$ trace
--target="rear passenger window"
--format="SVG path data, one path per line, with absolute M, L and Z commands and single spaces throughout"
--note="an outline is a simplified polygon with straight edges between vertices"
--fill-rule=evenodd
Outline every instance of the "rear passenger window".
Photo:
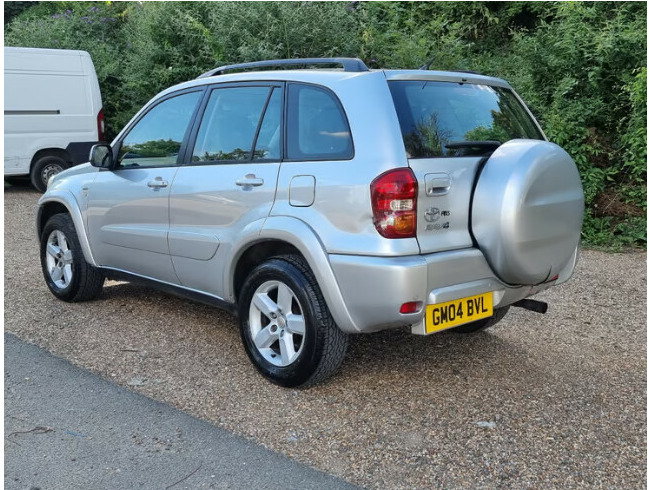
M 231 87 L 212 90 L 198 133 L 192 157 L 192 162 L 233 161 L 250 161 L 259 127 L 259 143 L 255 152 L 256 159 L 280 159 L 280 91 L 276 89 L 277 95 L 271 95 L 271 87 Z M 260 127 L 260 121 L 266 109 L 267 115 Z
M 351 159 L 353 155 L 353 145 L 349 127 L 344 113 L 338 101 L 331 92 L 321 88 L 302 84 L 290 84 L 288 90 L 287 139 L 287 158 L 295 160 L 344 160 Z
M 253 160 L 257 161 L 264 160 L 281 160 L 281 127 L 282 105 L 282 93 L 279 88 L 275 88 L 269 100 L 255 145 Z

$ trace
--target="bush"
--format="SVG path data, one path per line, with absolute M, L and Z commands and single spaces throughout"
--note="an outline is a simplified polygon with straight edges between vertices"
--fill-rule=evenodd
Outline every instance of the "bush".
M 642 2 L 294 2 L 39 2 L 16 17 L 5 29 L 5 45 L 84 49 L 92 54 L 102 91 L 109 136 L 115 134 L 149 98 L 170 85 L 190 79 L 221 64 L 276 58 L 336 56 L 357 56 L 373 67 L 415 68 L 430 63 L 432 69 L 475 70 L 507 79 L 525 99 L 550 139 L 564 147 L 574 158 L 581 173 L 587 204 L 584 231 L 585 244 L 645 245 L 647 200 L 647 47 L 646 4 Z
M 206 71 L 223 64 L 264 59 L 330 56 L 355 56 L 358 51 L 353 13 L 343 3 L 314 2 L 146 2 L 129 8 L 125 35 L 129 42 L 125 55 L 126 73 L 124 98 L 135 110 L 156 93 L 171 85 L 194 78 Z

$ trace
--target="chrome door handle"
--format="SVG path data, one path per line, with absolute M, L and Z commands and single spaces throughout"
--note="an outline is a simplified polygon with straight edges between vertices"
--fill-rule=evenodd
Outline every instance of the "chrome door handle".
M 246 187 L 255 187 L 260 186 L 264 184 L 264 180 L 262 178 L 258 178 L 253 174 L 249 174 L 242 178 L 236 180 L 236 185 Z
M 438 196 L 447 194 L 451 186 L 451 179 L 449 175 L 445 173 L 434 173 L 425 175 L 425 180 L 426 196 Z
M 147 186 L 154 189 L 160 188 L 164 188 L 168 186 L 168 182 L 164 180 L 160 177 L 156 177 L 154 180 L 147 183 Z

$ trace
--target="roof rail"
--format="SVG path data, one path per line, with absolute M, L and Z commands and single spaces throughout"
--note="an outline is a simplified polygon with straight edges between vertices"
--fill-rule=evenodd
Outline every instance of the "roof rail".
M 268 60 L 243 63 L 222 66 L 204 73 L 196 78 L 204 78 L 223 74 L 228 71 L 243 69 L 249 69 L 265 67 L 295 65 L 335 64 L 341 64 L 345 72 L 359 72 L 370 71 L 364 62 L 357 58 L 298 58 L 296 59 L 290 59 Z

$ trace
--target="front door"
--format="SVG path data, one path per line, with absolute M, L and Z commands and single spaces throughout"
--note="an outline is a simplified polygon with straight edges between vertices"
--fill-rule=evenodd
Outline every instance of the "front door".
M 90 185 L 87 217 L 90 242 L 97 262 L 101 266 L 113 268 L 174 284 L 179 283 L 170 260 L 167 236 L 169 229 L 169 198 L 171 186 L 178 170 L 179 159 L 192 118 L 203 91 L 193 91 L 170 97 L 158 102 L 145 112 L 115 146 L 119 148 L 116 169 L 111 171 L 100 171 L 94 183 Z

